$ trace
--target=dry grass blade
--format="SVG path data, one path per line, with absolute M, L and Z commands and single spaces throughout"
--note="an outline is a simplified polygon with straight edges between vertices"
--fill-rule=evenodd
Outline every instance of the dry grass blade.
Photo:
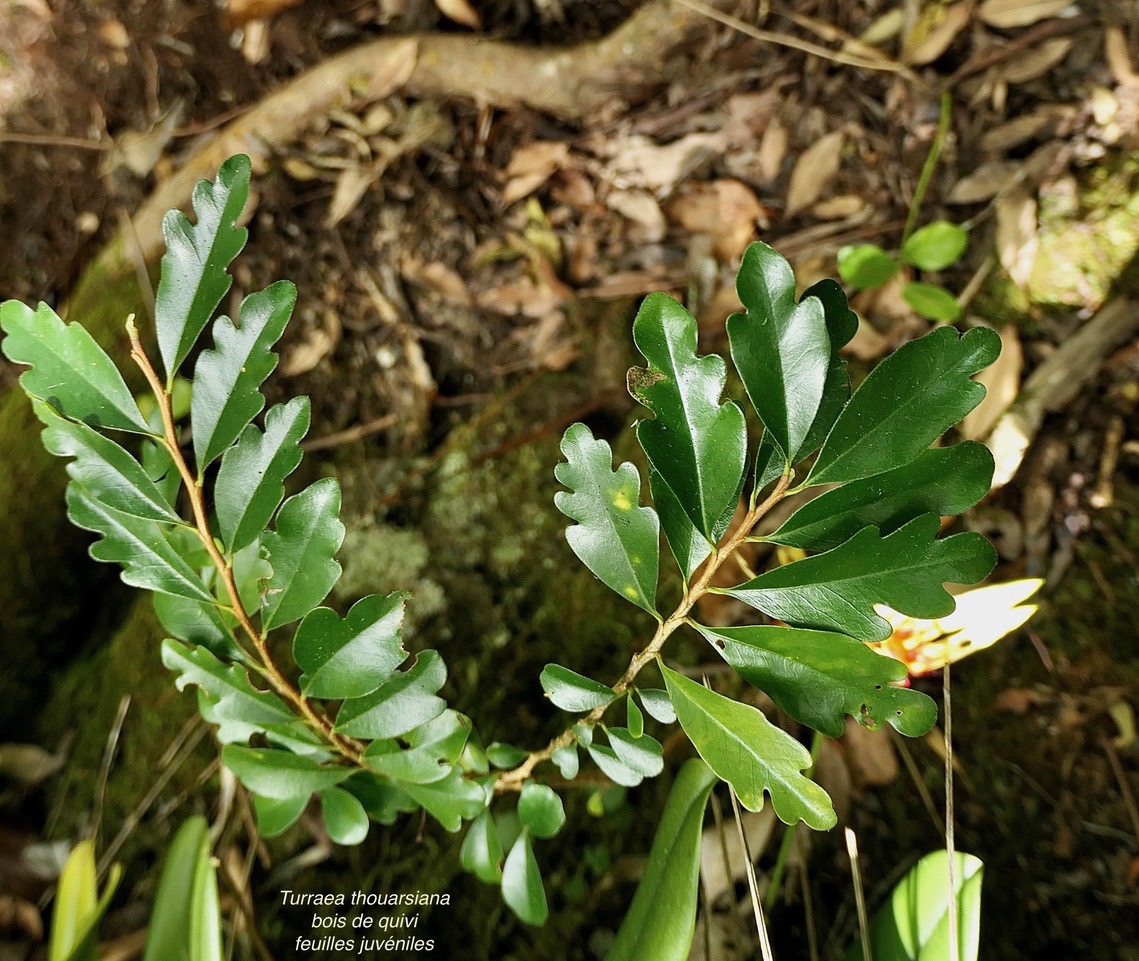
M 978 12 L 979 18 L 989 26 L 1004 29 L 1028 26 L 1047 18 L 1055 16 L 1071 5 L 1069 0 L 986 0 L 981 5 Z
M 944 729 L 945 743 L 945 837 L 947 857 L 948 929 L 949 957 L 956 959 L 960 957 L 959 946 L 957 889 L 955 883 L 955 829 L 953 783 L 954 764 L 953 759 L 952 732 L 951 687 L 951 664 L 946 662 L 943 672 Z
M 847 851 L 851 864 L 852 876 L 863 958 L 863 961 L 873 961 L 869 937 L 869 924 L 864 891 L 861 875 L 856 835 L 852 829 L 848 827 L 844 829 Z

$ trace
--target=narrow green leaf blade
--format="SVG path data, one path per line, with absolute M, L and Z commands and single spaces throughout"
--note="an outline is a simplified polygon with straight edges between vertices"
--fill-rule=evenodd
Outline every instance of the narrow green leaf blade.
M 652 844 L 647 864 L 631 905 L 604 961 L 684 961 L 688 958 L 694 933 L 699 879 L 701 834 L 704 812 L 711 790 L 719 780 L 704 762 L 693 758 L 685 763 L 673 784 Z
M 540 674 L 540 683 L 547 696 L 555 706 L 570 712 L 587 712 L 611 703 L 616 696 L 612 689 L 597 681 L 579 674 L 557 664 L 547 664 Z
M 221 910 L 218 890 L 216 869 L 209 850 L 200 850 L 195 866 L 194 882 L 190 898 L 190 922 L 188 932 L 188 961 L 223 961 Z
M 776 543 L 813 551 L 823 551 L 836 547 L 867 526 L 876 527 L 883 534 L 891 533 L 920 515 L 930 513 L 942 516 L 952 516 L 962 513 L 980 501 L 989 492 L 994 468 L 993 456 L 985 446 L 972 440 L 949 447 L 928 449 L 910 463 L 871 477 L 853 481 L 824 493 L 801 507 L 768 539 Z
M 735 508 L 746 467 L 746 431 L 743 413 L 732 401 L 719 403 L 726 379 L 726 364 L 716 355 L 697 357 L 697 321 L 676 301 L 662 292 L 646 297 L 635 319 L 633 329 L 635 343 L 649 364 L 648 369 L 632 368 L 628 375 L 628 387 L 632 397 L 652 411 L 656 419 L 639 423 L 636 434 L 652 466 L 671 489 L 696 529 L 712 539 L 718 523 Z
M 900 255 L 902 260 L 922 270 L 931 271 L 942 270 L 957 262 L 968 246 L 969 238 L 968 231 L 956 224 L 942 220 L 932 222 L 914 232 L 903 245 Z
M 541 876 L 531 845 L 528 832 L 523 831 L 516 841 L 505 861 L 501 883 L 503 899 L 521 921 L 538 927 L 546 922 L 548 915 L 548 907 Z
M 428 650 L 420 653 L 411 667 L 406 672 L 398 672 L 373 693 L 363 697 L 346 700 L 337 715 L 336 730 L 349 736 L 375 739 L 397 737 L 439 716 L 445 709 L 446 703 L 435 694 L 446 681 L 446 669 L 442 659 L 436 651 Z
M 519 798 L 517 811 L 522 824 L 535 838 L 547 839 L 556 836 L 565 822 L 565 812 L 560 796 L 548 786 L 529 781 L 523 787 Z
M 585 424 L 575 423 L 566 430 L 560 448 L 567 461 L 554 468 L 557 480 L 571 490 L 556 493 L 555 502 L 558 509 L 577 523 L 566 530 L 566 538 L 576 555 L 606 585 L 643 609 L 654 614 L 659 561 L 659 523 L 654 509 L 639 506 L 640 479 L 635 467 L 628 462 L 612 471 L 612 450 L 606 441 L 596 440 Z
M 41 303 L 35 311 L 20 302 L 9 300 L 0 305 L 0 327 L 6 335 L 0 348 L 12 363 L 31 366 L 19 378 L 20 387 L 29 395 L 46 402 L 70 418 L 83 421 L 93 427 L 116 429 L 145 434 L 152 433 L 117 368 L 84 327 L 77 323 L 65 324 L 48 305 Z
M 317 761 L 282 750 L 263 748 L 251 748 L 227 743 L 222 750 L 222 760 L 246 787 L 256 794 L 279 800 L 309 796 L 338 784 L 354 772 L 351 768 L 340 766 L 322 766 Z
M 630 735 L 635 738 L 641 738 L 644 734 L 644 716 L 637 704 L 632 692 L 629 692 L 626 698 L 626 723 Z
M 823 306 L 819 300 L 810 296 L 797 303 L 795 275 L 785 258 L 763 242 L 754 242 L 746 249 L 737 278 L 737 291 L 746 312 L 734 314 L 726 320 L 733 362 L 768 433 L 785 454 L 784 464 L 793 464 L 817 414 L 823 394 L 831 353 Z
M 190 924 L 191 903 L 195 877 L 200 858 L 209 854 L 208 825 L 204 817 L 195 814 L 184 821 L 168 847 L 147 929 L 143 961 L 167 961 L 184 955 Z
M 843 634 L 773 626 L 755 626 L 712 628 L 699 625 L 698 629 L 719 653 L 746 680 L 769 695 L 778 707 L 799 721 L 835 739 L 845 731 L 844 715 L 849 715 L 872 730 L 887 722 L 901 733 L 913 737 L 926 734 L 937 720 L 937 706 L 928 696 L 908 688 L 892 686 L 907 677 L 906 665 L 872 650 L 863 643 Z
M 801 773 L 812 765 L 809 751 L 791 736 L 771 723 L 758 709 L 727 698 L 661 665 L 661 669 L 680 724 L 702 757 L 717 775 L 732 785 L 744 807 L 756 813 L 763 808 L 765 791 L 770 794 L 775 812 L 787 825 L 802 820 L 814 830 L 827 830 L 838 821 L 826 791 Z
M 325 598 L 340 575 L 341 567 L 333 558 L 343 540 L 345 530 L 339 518 L 341 496 L 339 485 L 334 478 L 324 478 L 283 503 L 277 518 L 276 531 L 266 532 L 262 540 L 264 551 L 273 568 L 263 612 L 264 625 L 268 630 L 290 623 L 304 616 Z
M 465 837 L 460 852 L 460 863 L 465 870 L 486 883 L 495 884 L 500 883 L 502 875 L 503 850 L 496 826 L 489 810 L 484 810 L 471 824 Z
M 155 311 L 158 341 L 169 384 L 232 283 L 226 269 L 246 243 L 247 230 L 234 226 L 248 199 L 251 165 L 248 156 L 238 155 L 228 159 L 220 166 L 215 182 L 200 181 L 193 190 L 192 205 L 198 221 L 194 225 L 182 211 L 172 210 L 163 218 L 163 232 L 167 248 L 162 260 L 160 281 L 156 296 Z
M 839 274 L 844 282 L 858 290 L 878 288 L 889 282 L 899 271 L 899 263 L 879 246 L 872 244 L 858 244 L 840 248 L 837 255 L 837 265 Z
M 977 405 L 983 397 L 986 389 L 969 378 L 995 360 L 1000 350 L 1000 338 L 994 331 L 979 326 L 960 337 L 953 328 L 943 327 L 905 345 L 878 365 L 860 386 L 831 429 L 807 482 L 811 485 L 855 480 L 877 474 L 911 462 L 947 429 Z
M 837 631 L 865 641 L 879 641 L 891 636 L 891 626 L 873 610 L 874 604 L 884 604 L 906 615 L 925 618 L 946 617 L 956 605 L 943 583 L 970 584 L 983 580 L 996 564 L 995 550 L 981 534 L 968 532 L 937 540 L 939 517 L 929 514 L 920 516 L 884 538 L 872 528 L 865 528 L 837 548 L 764 573 L 726 593 L 792 626 Z
M 226 451 L 263 407 L 265 400 L 259 388 L 277 364 L 277 355 L 270 350 L 283 333 L 296 301 L 296 287 L 289 282 L 279 281 L 266 289 L 247 296 L 240 305 L 238 326 L 226 316 L 219 317 L 213 327 L 214 348 L 202 352 L 195 364 L 191 405 L 194 453 L 199 479 L 203 476 L 207 466 Z
M 360 801 L 348 792 L 337 786 L 320 791 L 320 796 L 323 820 L 330 839 L 339 845 L 352 846 L 362 843 L 367 836 L 369 829 L 369 818 Z
M 66 861 L 57 886 L 48 955 L 49 961 L 66 961 L 70 958 L 94 959 L 96 955 L 94 938 L 87 944 L 91 918 L 96 913 L 97 897 L 97 884 L 94 845 L 91 840 L 84 840 L 76 844 Z

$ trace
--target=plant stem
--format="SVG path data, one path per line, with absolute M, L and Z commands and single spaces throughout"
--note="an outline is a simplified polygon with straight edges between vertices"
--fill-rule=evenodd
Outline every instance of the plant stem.
M 640 671 L 650 662 L 657 659 L 667 639 L 684 623 L 693 607 L 709 590 L 713 577 L 722 565 L 744 543 L 759 520 L 784 497 L 791 479 L 790 472 L 780 477 L 770 495 L 760 504 L 749 511 L 735 531 L 709 555 L 696 579 L 686 591 L 677 608 L 660 624 L 646 647 L 634 655 L 623 675 L 612 687 L 615 701 L 629 690 Z M 550 759 L 555 751 L 574 743 L 572 725 L 554 738 L 542 749 L 531 752 L 519 766 L 500 775 L 494 783 L 495 793 L 519 791 L 538 764 Z M 593 710 L 578 723 L 593 727 L 597 725 L 612 702 Z
M 944 91 L 941 98 L 939 122 L 929 151 L 919 177 L 907 217 L 902 238 L 902 247 L 914 231 L 924 197 L 940 154 L 944 141 L 949 129 L 951 116 L 951 97 L 948 91 Z

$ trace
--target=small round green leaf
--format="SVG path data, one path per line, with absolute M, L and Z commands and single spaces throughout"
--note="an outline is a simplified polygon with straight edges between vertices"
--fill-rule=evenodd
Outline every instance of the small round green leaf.
M 957 261 L 967 248 L 969 239 L 967 231 L 957 225 L 947 221 L 934 221 L 912 234 L 903 246 L 900 255 L 902 260 L 923 270 L 934 271 L 945 269 Z
M 939 286 L 922 282 L 914 281 L 905 285 L 902 290 L 902 296 L 911 307 L 921 316 L 927 319 L 947 323 L 957 320 L 961 314 L 961 309 L 955 297 L 947 290 Z
M 460 850 L 460 863 L 464 869 L 486 883 L 499 883 L 502 875 L 503 850 L 498 831 L 489 810 L 483 811 L 471 824 Z
M 556 749 L 552 754 L 551 759 L 565 779 L 571 780 L 577 776 L 579 769 L 579 758 L 576 746 L 572 744 L 565 747 Z
M 651 777 L 658 775 L 663 769 L 663 752 L 661 744 L 650 736 L 644 735 L 635 739 L 628 730 L 621 728 L 609 728 L 607 731 L 611 745 L 617 757 L 625 764 L 644 776 Z
M 509 853 L 503 868 L 502 891 L 504 901 L 523 922 L 536 926 L 544 924 L 548 916 L 548 907 L 541 876 L 530 842 L 528 833 L 523 831 Z
M 667 691 L 657 688 L 636 689 L 645 709 L 653 718 L 662 723 L 669 724 L 676 721 L 676 714 L 668 695 Z
M 561 829 L 565 822 L 565 814 L 561 798 L 548 786 L 527 781 L 522 790 L 518 803 L 518 813 L 523 825 L 536 837 L 545 839 L 554 837 Z
M 549 664 L 541 671 L 540 682 L 547 696 L 555 706 L 570 712 L 586 712 L 606 705 L 612 702 L 616 696 L 610 688 L 599 682 L 579 674 L 557 664 Z
M 895 276 L 899 268 L 898 262 L 881 248 L 872 244 L 862 244 L 851 246 L 845 246 L 840 249 L 837 256 L 838 271 L 844 282 L 857 289 L 871 289 L 883 286 Z
M 501 769 L 509 769 L 515 767 L 524 761 L 527 756 L 527 752 L 513 745 L 502 742 L 494 742 L 486 748 L 486 757 L 492 765 Z
M 369 827 L 369 819 L 361 802 L 350 793 L 338 787 L 334 787 L 321 792 L 320 796 L 324 821 L 329 837 L 338 844 L 349 846 L 359 844 L 366 838 Z

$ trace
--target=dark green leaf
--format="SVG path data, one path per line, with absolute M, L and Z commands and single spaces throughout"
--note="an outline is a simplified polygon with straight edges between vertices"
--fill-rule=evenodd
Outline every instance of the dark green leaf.
M 259 832 L 264 838 L 272 838 L 281 835 L 298 820 L 308 804 L 308 797 L 297 797 L 281 799 L 266 798 L 260 795 L 253 795 L 254 806 Z
M 850 382 L 846 362 L 840 351 L 853 337 L 857 331 L 859 323 L 857 315 L 849 306 L 846 295 L 841 286 L 831 279 L 823 279 L 808 288 L 801 299 L 814 296 L 822 303 L 830 346 L 830 358 L 823 393 L 818 412 L 807 436 L 800 448 L 800 457 L 804 456 L 819 448 L 851 395 Z M 773 480 L 779 474 L 775 471 L 769 479 Z M 759 483 L 756 490 L 762 490 L 764 483 Z
M 320 792 L 320 796 L 323 820 L 330 839 L 339 845 L 352 846 L 362 843 L 367 836 L 369 828 L 369 819 L 361 802 L 346 790 L 338 787 L 331 787 Z
M 671 702 L 666 691 L 658 688 L 647 688 L 636 690 L 645 709 L 653 718 L 662 723 L 668 724 L 676 721 L 676 715 Z
M 214 496 L 221 536 L 230 553 L 241 549 L 257 538 L 266 527 L 284 496 L 284 480 L 299 464 L 303 456 L 299 443 L 309 429 L 310 405 L 307 397 L 297 397 L 283 405 L 275 405 L 266 413 L 264 434 L 254 424 L 247 427 L 234 447 L 224 454 L 216 482 Z
M 955 322 L 961 315 L 961 308 L 954 296 L 944 288 L 930 283 L 911 281 L 902 288 L 902 298 L 921 316 L 930 320 L 947 323 Z
M 669 546 L 680 567 L 686 582 L 712 551 L 712 546 L 704 535 L 698 531 L 671 489 L 656 471 L 649 467 L 649 482 L 651 495 Z
M 0 307 L 0 326 L 7 335 L 0 346 L 12 363 L 31 366 L 19 378 L 20 387 L 29 395 L 46 402 L 65 415 L 94 427 L 117 429 L 146 434 L 152 433 L 116 366 L 85 329 L 78 323 L 65 324 L 44 302 L 34 311 L 17 301 L 6 301 Z
M 79 527 L 103 535 L 88 550 L 93 559 L 123 565 L 122 580 L 129 585 L 161 593 L 173 594 L 207 602 L 214 600 L 197 574 L 183 559 L 168 538 L 166 525 L 134 516 L 114 509 L 101 502 L 74 481 L 67 488 L 68 517 Z
M 147 930 L 143 961 L 167 961 L 184 956 L 187 938 L 191 925 L 190 916 L 193 886 L 199 860 L 210 855 L 208 825 L 204 817 L 196 815 L 185 819 L 168 846 Z
M 501 883 L 503 900 L 523 922 L 536 926 L 544 924 L 548 916 L 548 908 L 540 872 L 530 844 L 529 835 L 524 831 L 515 843 L 505 861 Z
M 410 747 L 402 749 L 392 740 L 374 740 L 364 754 L 369 767 L 398 781 L 421 784 L 433 783 L 447 777 L 462 751 L 470 734 L 471 726 L 468 717 L 451 710 L 446 710 L 436 718 L 405 734 Z
M 446 708 L 445 702 L 435 694 L 446 681 L 446 669 L 442 659 L 436 651 L 428 650 L 420 653 L 411 667 L 406 672 L 397 672 L 376 691 L 366 696 L 345 701 L 337 715 L 336 730 L 349 736 L 368 738 L 390 738 L 399 736 L 439 716 Z
M 811 755 L 805 747 L 771 722 L 756 708 L 731 700 L 661 665 L 661 669 L 680 724 L 700 754 L 717 775 L 731 784 L 744 807 L 756 813 L 763 808 L 765 791 L 770 793 L 775 812 L 782 821 L 791 825 L 801 819 L 814 830 L 826 830 L 835 825 L 837 818 L 825 790 L 800 772 L 812 767 Z
M 145 439 L 141 445 L 140 459 L 143 469 L 159 491 L 166 502 L 170 504 L 176 504 L 182 481 L 179 473 L 166 447 L 161 443 Z
M 689 956 L 695 924 L 700 867 L 701 833 L 704 812 L 710 792 L 718 780 L 708 766 L 693 758 L 685 763 L 673 784 L 656 832 L 646 867 L 629 910 L 604 961 L 685 961 Z
M 529 781 L 523 786 L 518 802 L 518 815 L 524 827 L 535 837 L 545 839 L 552 838 L 558 834 L 565 822 L 565 813 L 561 798 L 548 786 Z
M 660 774 L 663 769 L 663 750 L 661 744 L 649 735 L 633 737 L 630 732 L 622 728 L 606 728 L 611 746 L 618 759 L 627 766 L 646 777 L 652 777 Z
M 163 628 L 174 637 L 191 644 L 203 646 L 215 654 L 232 659 L 240 659 L 245 656 L 235 641 L 232 632 L 223 619 L 215 604 L 167 594 L 156 594 L 153 599 L 155 611 Z
M 699 630 L 742 677 L 770 696 L 777 706 L 797 720 L 832 738 L 839 738 L 845 729 L 844 714 L 848 714 L 870 729 L 876 729 L 885 721 L 906 736 L 917 737 L 929 732 L 937 718 L 937 704 L 920 692 L 892 685 L 907 678 L 905 664 L 875 652 L 861 642 L 842 634 L 772 626 L 754 626 L 715 628 L 700 626 Z
M 288 751 L 263 748 L 251 748 L 227 743 L 222 750 L 222 761 L 251 792 L 270 798 L 281 799 L 305 797 L 338 784 L 352 773 L 352 768 L 340 766 L 322 766 L 313 759 L 299 756 Z
M 903 245 L 900 255 L 902 260 L 922 270 L 931 271 L 943 270 L 956 262 L 967 248 L 969 240 L 968 232 L 960 226 L 947 221 L 935 221 L 914 232 Z
M 360 800 L 371 819 L 381 824 L 392 825 L 401 814 L 419 810 L 422 806 L 390 779 L 370 772 L 358 771 L 343 782 L 342 786 Z
M 634 787 L 640 784 L 646 775 L 642 771 L 632 766 L 618 756 L 612 747 L 594 743 L 589 745 L 587 749 L 589 754 L 605 776 L 616 784 L 626 787 Z
M 335 478 L 324 478 L 284 502 L 277 517 L 276 532 L 266 532 L 262 540 L 263 548 L 273 568 L 263 612 L 264 627 L 270 629 L 284 625 L 304 616 L 324 599 L 340 575 L 340 565 L 333 559 L 344 537 L 344 528 L 339 519 L 340 487 Z
M 942 584 L 973 584 L 985 578 L 996 562 L 996 552 L 983 536 L 972 531 L 937 540 L 940 519 L 935 515 L 922 515 L 884 538 L 869 526 L 835 549 L 767 572 L 726 592 L 753 607 L 793 626 L 839 631 L 864 641 L 882 641 L 893 633 L 889 623 L 873 611 L 874 604 L 885 604 L 906 615 L 934 619 L 952 613 L 955 603 Z
M 381 686 L 408 656 L 401 644 L 400 629 L 403 618 L 406 593 L 398 592 L 385 597 L 371 595 L 356 602 L 343 620 L 329 608 L 318 608 L 309 612 L 298 627 L 293 644 L 295 660 L 305 673 L 300 682 L 301 690 L 307 697 L 341 699 L 359 697 L 371 693 Z
M 448 831 L 453 833 L 461 829 L 462 821 L 474 818 L 487 806 L 487 796 L 483 788 L 476 782 L 463 777 L 461 772 L 456 769 L 444 779 L 428 785 L 406 783 L 399 785 L 402 790 L 437 820 Z
M 156 296 L 155 311 L 158 341 L 169 384 L 230 287 L 231 280 L 226 269 L 246 243 L 247 230 L 234 226 L 248 199 L 251 165 L 248 157 L 240 155 L 229 158 L 220 166 L 215 183 L 200 181 L 193 190 L 192 205 L 198 221 L 194 225 L 182 211 L 170 210 L 163 219 L 163 232 L 167 249 L 161 263 L 161 277 Z
M 612 451 L 606 442 L 594 439 L 588 427 L 578 422 L 566 430 L 560 449 L 568 462 L 556 465 L 555 474 L 558 481 L 572 490 L 555 494 L 555 503 L 558 509 L 577 523 L 566 530 L 566 537 L 575 554 L 607 586 L 650 613 L 654 613 L 659 560 L 659 525 L 655 511 L 647 507 L 639 507 L 640 478 L 633 464 L 624 463 L 616 471 L 612 470 Z
M 285 281 L 279 281 L 266 289 L 248 296 L 241 302 L 238 326 L 226 316 L 219 317 L 213 327 L 214 348 L 202 352 L 195 364 L 191 408 L 194 450 L 199 480 L 207 466 L 226 451 L 263 407 L 266 400 L 258 388 L 277 365 L 277 356 L 270 349 L 283 333 L 296 301 L 296 287 Z
M 643 736 L 644 732 L 644 716 L 637 704 L 631 691 L 626 697 L 626 722 L 629 733 L 633 738 L 639 738 Z
M 733 314 L 726 320 L 732 358 L 767 432 L 784 453 L 784 465 L 793 463 L 819 409 L 831 355 L 823 304 L 813 296 L 795 303 L 796 284 L 794 274 L 787 260 L 763 242 L 754 242 L 746 249 L 737 278 L 737 291 L 746 313 Z
M 551 756 L 551 760 L 558 768 L 563 778 L 571 780 L 577 776 L 579 769 L 579 758 L 576 745 L 572 744 L 567 746 L 556 749 Z
M 502 877 L 503 849 L 499 834 L 489 810 L 485 810 L 471 823 L 460 850 L 460 863 L 465 870 L 486 883 L 495 884 L 499 883 Z
M 985 388 L 969 379 L 995 360 L 1000 350 L 1000 337 L 988 328 L 978 327 L 960 337 L 953 328 L 943 327 L 905 345 L 881 362 L 860 386 L 837 419 L 825 442 L 807 482 L 812 485 L 853 480 L 877 474 L 911 462 L 946 430 L 976 406 L 984 396 Z
M 899 269 L 898 261 L 875 244 L 859 244 L 840 248 L 837 255 L 838 272 L 844 282 L 858 290 L 882 287 L 896 275 Z
M 579 674 L 557 664 L 547 664 L 540 674 L 540 683 L 547 696 L 555 706 L 570 712 L 587 712 L 611 703 L 616 696 L 612 689 L 597 681 Z
M 496 741 L 490 744 L 485 750 L 486 756 L 490 764 L 499 769 L 509 769 L 515 767 L 524 761 L 528 755 L 526 751 L 511 744 Z
M 634 321 L 634 342 L 650 365 L 648 369 L 632 368 L 627 376 L 630 394 L 654 413 L 655 419 L 639 423 L 636 434 L 651 464 L 671 490 L 695 527 L 708 538 L 715 539 L 721 522 L 734 510 L 744 475 L 746 454 L 746 431 L 743 413 L 733 402 L 719 402 L 726 378 L 726 364 L 716 355 L 697 357 L 697 323 L 684 307 L 663 292 L 646 297 Z
M 883 534 L 889 534 L 923 513 L 952 516 L 965 512 L 989 492 L 994 468 L 993 456 L 983 444 L 970 441 L 953 446 L 926 450 L 910 463 L 874 476 L 850 482 L 822 494 L 799 509 L 773 534 L 766 538 L 772 542 L 813 551 L 828 550 L 846 541 L 864 527 L 874 526 Z

